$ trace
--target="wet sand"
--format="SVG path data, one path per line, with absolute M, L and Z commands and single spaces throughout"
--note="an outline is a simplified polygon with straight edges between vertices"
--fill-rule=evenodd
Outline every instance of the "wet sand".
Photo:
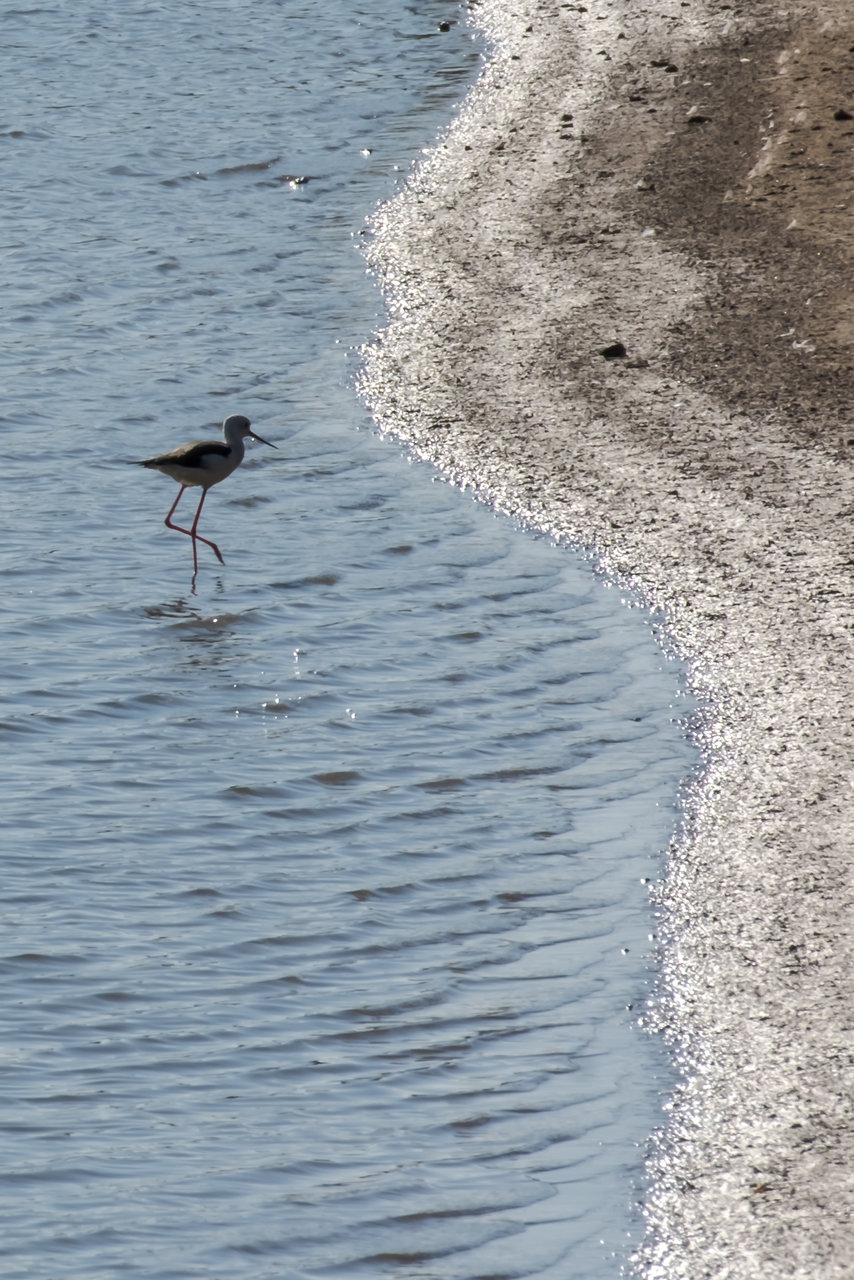
M 465 112 L 414 183 L 380 220 L 374 251 L 391 306 L 392 325 L 369 361 L 365 390 L 382 425 L 490 502 L 584 547 L 665 616 L 667 637 L 689 661 L 693 684 L 709 710 L 697 727 L 707 766 L 687 805 L 687 829 L 671 852 L 661 897 L 665 994 L 654 1015 L 673 1041 L 685 1078 L 651 1168 L 650 1233 L 637 1270 L 656 1278 L 850 1277 L 854 1272 L 854 921 L 851 865 L 854 848 L 854 762 L 851 592 L 854 424 L 848 423 L 854 352 L 852 293 L 854 154 L 854 15 L 846 2 L 789 5 L 614 1 L 486 0 L 474 10 L 497 49 Z

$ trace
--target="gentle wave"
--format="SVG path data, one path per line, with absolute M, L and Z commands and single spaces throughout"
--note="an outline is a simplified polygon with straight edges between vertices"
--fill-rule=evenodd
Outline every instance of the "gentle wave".
M 437 35 L 455 7 L 432 0 L 417 13 L 381 4 L 279 6 L 253 6 L 134 8 L 113 14 L 17 13 L 9 73 L 28 93 L 29 127 L 12 130 L 24 179 L 9 199 L 7 394 L 3 414 L 8 502 L 3 518 L 5 733 L 2 1142 L 4 1276 L 244 1277 L 554 1275 L 613 1274 L 633 1220 L 629 1200 L 669 1076 L 661 1055 L 633 1026 L 650 980 L 647 886 L 670 835 L 677 781 L 686 768 L 677 673 L 655 647 L 648 620 L 623 608 L 583 562 L 482 509 L 376 438 L 349 385 L 353 356 L 381 309 L 353 245 L 368 210 L 388 193 L 474 74 L 477 54 L 459 28 Z M 280 453 L 255 453 L 206 503 L 203 527 L 222 544 L 226 567 L 204 558 L 194 594 L 188 541 L 162 527 L 174 487 L 125 463 L 212 429 L 233 408 L 247 412 Z

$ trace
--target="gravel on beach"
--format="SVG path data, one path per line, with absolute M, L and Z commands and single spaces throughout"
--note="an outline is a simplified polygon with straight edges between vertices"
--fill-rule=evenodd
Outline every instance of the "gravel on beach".
M 363 387 L 381 425 L 490 502 L 584 548 L 666 619 L 666 639 L 684 656 L 705 711 L 698 728 L 705 759 L 659 892 L 663 939 L 661 1000 L 651 1012 L 677 1052 L 684 1078 L 651 1161 L 647 1240 L 636 1261 L 638 1273 L 656 1280 L 854 1276 L 854 776 L 851 517 L 854 510 L 854 425 L 848 420 L 854 358 L 854 11 L 849 4 L 614 0 L 472 0 L 472 14 L 492 40 L 493 54 L 459 118 L 403 193 L 379 216 L 370 253 L 385 285 L 392 321 L 369 355 Z

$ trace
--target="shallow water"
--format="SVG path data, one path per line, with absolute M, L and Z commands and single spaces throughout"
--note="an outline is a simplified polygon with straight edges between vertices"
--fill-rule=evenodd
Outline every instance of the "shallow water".
M 476 71 L 477 50 L 448 0 L 404 10 L 393 4 L 184 4 L 78 11 L 52 6 L 6 14 L 6 80 L 19 86 L 2 128 L 8 196 L 3 238 L 6 495 L 0 565 L 4 580 L 3 1033 L 0 1043 L 4 1277 L 349 1277 L 614 1276 L 625 1253 L 645 1143 L 670 1081 L 662 1050 L 633 1026 L 651 979 L 645 877 L 656 876 L 674 822 L 677 781 L 692 764 L 680 727 L 679 672 L 653 643 L 649 618 L 625 608 L 580 558 L 524 533 L 440 482 L 374 433 L 350 387 L 354 346 L 367 338 L 381 310 L 354 246 L 366 218 L 444 121 Z M 189 541 L 162 526 L 175 486 L 125 462 L 213 432 L 227 412 L 246 412 L 280 452 L 254 445 L 243 467 L 207 500 L 202 529 L 223 548 L 225 568 L 205 550 L 194 591 Z

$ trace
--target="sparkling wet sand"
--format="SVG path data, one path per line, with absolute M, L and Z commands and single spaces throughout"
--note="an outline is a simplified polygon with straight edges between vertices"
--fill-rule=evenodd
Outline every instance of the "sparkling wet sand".
M 391 302 L 392 325 L 369 361 L 366 389 L 381 423 L 494 504 L 593 550 L 599 562 L 666 615 L 668 638 L 689 661 L 694 687 L 709 709 L 698 728 L 707 766 L 687 804 L 687 830 L 671 854 L 661 896 L 665 996 L 655 1013 L 679 1056 L 685 1078 L 652 1161 L 648 1240 L 636 1266 L 648 1277 L 809 1278 L 854 1276 L 854 924 L 851 865 L 854 848 L 854 761 L 851 591 L 854 427 L 849 418 L 854 330 L 854 14 L 846 2 L 809 4 L 524 0 L 486 0 L 473 11 L 495 42 L 495 55 L 462 116 L 411 187 L 379 220 L 374 254 Z

